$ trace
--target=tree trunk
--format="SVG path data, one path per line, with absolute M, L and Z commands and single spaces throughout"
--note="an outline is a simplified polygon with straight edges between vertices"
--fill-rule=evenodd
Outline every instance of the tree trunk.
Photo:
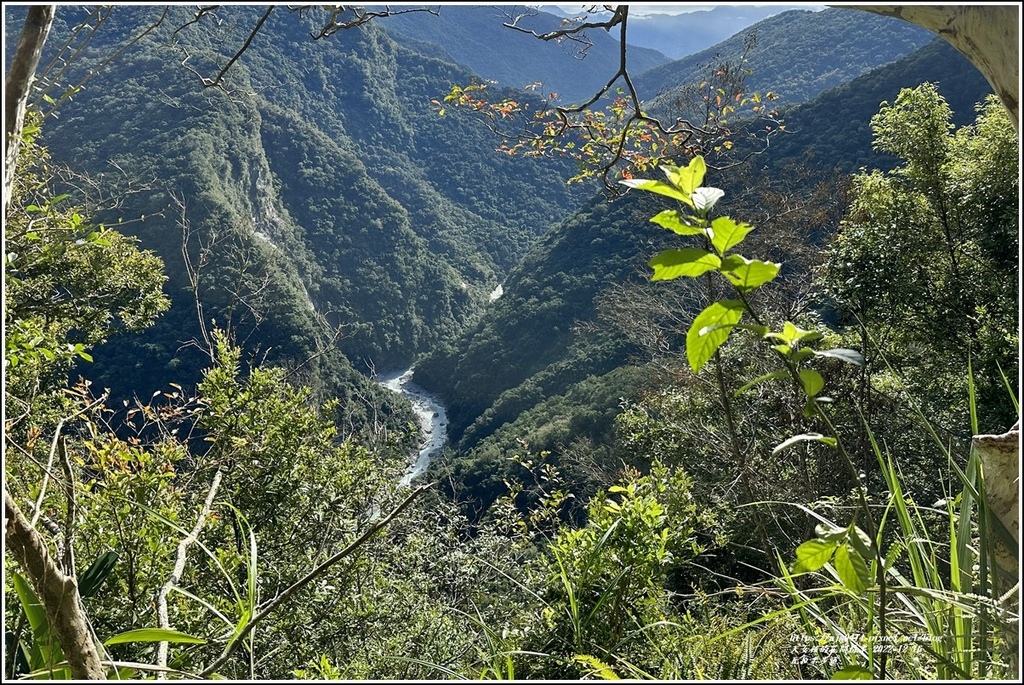
M 31 527 L 5 487 L 5 543 L 8 551 L 25 572 L 45 610 L 50 628 L 56 636 L 70 667 L 72 678 L 80 680 L 105 680 L 105 673 L 83 609 L 75 580 L 63 572 L 49 555 L 45 543 L 35 529 Z
M 5 86 L 5 163 L 4 186 L 4 210 L 7 210 L 10 200 L 15 169 L 30 89 L 46 38 L 52 25 L 55 9 L 55 5 L 29 6 L 27 17 L 21 33 L 17 50 L 11 63 Z

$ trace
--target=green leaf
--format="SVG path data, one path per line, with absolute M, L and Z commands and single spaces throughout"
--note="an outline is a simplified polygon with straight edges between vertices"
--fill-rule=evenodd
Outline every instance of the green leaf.
M 835 358 L 848 363 L 860 366 L 865 365 L 865 360 L 862 354 L 856 350 L 843 348 L 834 349 L 819 351 L 815 351 L 816 356 L 830 357 Z
M 804 434 L 796 435 L 789 438 L 785 441 L 774 448 L 772 452 L 773 455 L 791 446 L 800 442 L 814 441 L 823 443 L 832 447 L 836 447 L 837 441 L 835 437 L 826 437 L 819 433 L 806 433 Z
M 706 165 L 702 156 L 695 156 L 686 167 L 679 167 L 664 165 L 660 167 L 672 184 L 687 196 L 687 204 L 691 204 L 690 197 L 703 181 L 706 173 Z
M 848 531 L 848 539 L 858 553 L 864 558 L 869 558 L 874 556 L 874 544 L 869 535 L 857 526 L 851 524 L 852 530 Z
M 838 671 L 831 676 L 831 680 L 872 680 L 873 678 L 871 671 L 861 666 L 849 665 Z
M 846 588 L 859 595 L 865 591 L 868 585 L 869 573 L 866 563 L 861 555 L 848 544 L 841 544 L 836 551 L 834 565 L 841 582 Z
M 650 221 L 674 232 L 677 234 L 686 236 L 691 235 L 701 235 L 705 233 L 705 229 L 685 223 L 677 210 L 664 210 L 651 218 Z
M 746 223 L 738 223 L 728 217 L 718 217 L 712 221 L 712 243 L 720 255 L 724 255 L 726 251 L 743 241 L 744 237 L 755 227 Z
M 654 270 L 651 281 L 674 279 L 680 277 L 697 277 L 711 270 L 717 269 L 722 264 L 718 257 L 698 248 L 685 248 L 674 250 L 667 250 L 660 253 L 650 260 L 649 264 Z
M 811 356 L 813 356 L 813 351 L 809 348 L 802 348 L 792 353 L 791 358 L 792 365 L 798 365 Z
M 188 634 L 177 630 L 160 628 L 145 628 L 131 630 L 118 634 L 105 640 L 103 644 L 107 646 L 119 644 L 139 642 L 162 642 L 196 644 L 205 644 L 206 640 Z
M 115 551 L 108 551 L 97 558 L 84 573 L 78 577 L 79 594 L 84 598 L 93 596 L 109 575 L 118 559 L 118 553 Z
M 800 370 L 799 375 L 804 391 L 808 397 L 814 397 L 824 388 L 824 381 L 820 373 L 813 369 L 805 369 Z
M 722 189 L 711 187 L 699 187 L 692 192 L 691 198 L 695 210 L 705 217 L 714 206 L 725 194 Z
M 693 372 L 699 371 L 715 352 L 727 339 L 732 327 L 739 322 L 745 309 L 742 302 L 735 300 L 724 300 L 713 303 L 706 308 L 695 318 L 688 331 L 686 341 L 687 357 Z
M 847 537 L 848 529 L 826 524 L 818 524 L 815 528 L 815 534 L 821 539 L 830 542 L 837 543 Z
M 722 272 L 740 291 L 745 292 L 758 287 L 774 279 L 777 275 L 781 266 L 780 264 L 755 260 L 750 260 L 738 255 L 733 255 L 728 259 L 738 258 L 743 263 L 727 271 Z
M 63 652 L 51 635 L 49 622 L 46 616 L 45 610 L 31 586 L 18 572 L 12 572 L 12 580 L 22 608 L 28 620 L 33 635 L 32 644 L 28 658 L 31 670 L 35 671 L 47 667 L 51 667 L 63 660 Z
M 660 181 L 641 179 L 629 179 L 618 182 L 628 187 L 660 194 L 683 202 L 692 206 L 689 195 L 684 194 L 673 186 Z
M 573 656 L 574 660 L 592 669 L 588 676 L 593 676 L 595 675 L 604 680 L 618 680 L 620 679 L 611 666 L 592 656 L 578 654 Z
M 796 561 L 793 567 L 793 573 L 813 572 L 820 569 L 829 561 L 837 547 L 837 543 L 818 539 L 812 539 L 800 545 L 795 551 Z
M 750 381 L 744 385 L 734 393 L 734 397 L 737 397 L 754 386 L 767 380 L 787 377 L 789 373 L 785 370 L 778 370 L 760 376 Z

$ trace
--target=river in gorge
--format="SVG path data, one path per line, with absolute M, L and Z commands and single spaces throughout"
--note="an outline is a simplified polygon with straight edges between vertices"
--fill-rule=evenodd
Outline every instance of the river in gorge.
M 401 485 L 406 486 L 426 471 L 432 458 L 438 455 L 447 442 L 447 418 L 445 408 L 437 397 L 427 392 L 412 382 L 413 367 L 407 369 L 385 374 L 378 374 L 375 378 L 376 382 L 410 400 L 420 423 L 423 437 L 420 444 L 417 457 L 400 481 Z

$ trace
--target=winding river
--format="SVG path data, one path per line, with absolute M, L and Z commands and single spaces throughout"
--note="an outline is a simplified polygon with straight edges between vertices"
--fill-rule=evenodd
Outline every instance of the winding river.
M 374 379 L 386 388 L 409 399 L 420 422 L 423 436 L 417 457 L 400 481 L 400 485 L 407 486 L 417 477 L 425 472 L 432 458 L 438 454 L 447 442 L 447 418 L 445 408 L 437 397 L 430 394 L 412 382 L 413 367 L 403 370 L 385 374 L 378 374 Z

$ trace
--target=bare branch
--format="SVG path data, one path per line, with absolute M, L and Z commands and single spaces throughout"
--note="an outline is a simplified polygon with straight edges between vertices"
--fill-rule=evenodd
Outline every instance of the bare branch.
M 429 484 L 413 490 L 405 499 L 383 518 L 376 521 L 362 534 L 343 549 L 319 565 L 279 594 L 254 616 L 239 633 L 230 641 L 221 655 L 199 675 L 204 678 L 208 678 L 229 659 L 255 627 L 259 623 L 286 601 L 303 589 L 311 582 L 331 567 L 357 550 L 368 540 L 385 527 L 417 498 L 433 486 Z
M 138 34 L 132 38 L 118 50 L 110 55 L 96 66 L 90 69 L 81 81 L 74 85 L 67 88 L 60 98 L 56 99 L 48 110 L 43 113 L 44 119 L 54 113 L 57 108 L 111 63 L 121 57 L 127 50 L 161 25 L 169 12 L 169 7 L 164 7 L 160 17 L 146 27 Z M 100 26 L 109 17 L 112 7 L 106 13 L 98 16 L 97 24 L 71 57 L 64 60 L 64 66 L 58 74 L 51 78 L 46 75 L 39 77 L 48 83 L 45 89 L 37 93 L 33 102 L 38 108 L 38 101 L 44 98 L 49 91 L 59 82 L 60 78 L 73 62 L 75 57 L 83 50 Z M 58 60 L 63 52 L 63 48 L 54 61 Z
M 204 87 L 212 87 L 220 85 L 226 73 L 231 67 L 242 55 L 249 47 L 256 36 L 275 8 L 272 4 L 266 10 L 255 26 L 242 46 L 221 70 L 213 80 L 203 78 L 203 83 Z
M 559 29 L 544 33 L 540 33 L 517 25 L 526 14 L 520 14 L 513 18 L 511 22 L 503 23 L 505 27 L 521 32 L 530 34 L 541 40 L 548 41 L 554 40 L 560 41 L 568 37 L 585 43 L 588 47 L 593 44 L 584 38 L 580 38 L 577 34 L 584 32 L 588 29 L 596 28 L 608 31 L 625 22 L 629 6 L 621 5 L 614 8 L 612 17 L 606 21 L 598 22 L 584 22 L 571 28 Z M 604 5 L 604 9 L 609 9 L 611 5 Z
M 434 16 L 439 16 L 439 9 L 433 9 L 428 7 L 412 8 L 396 10 L 386 5 L 384 10 L 368 11 L 363 6 L 341 5 L 333 8 L 329 19 L 319 31 L 309 35 L 315 40 L 328 37 L 339 31 L 358 27 L 374 19 L 416 12 L 425 12 Z M 299 7 L 289 7 L 289 11 L 305 14 L 312 6 L 301 6 Z M 351 13 L 353 18 L 339 21 L 339 18 Z
M 66 514 L 63 535 L 63 566 L 67 574 L 72 578 L 76 578 L 73 542 L 73 534 L 77 512 L 77 506 L 74 475 L 68 454 L 66 439 L 62 436 L 57 448 L 61 458 L 65 482 Z
M 208 14 L 210 14 L 221 7 L 220 5 L 211 5 L 209 6 L 203 6 L 199 7 L 195 14 L 193 19 L 178 27 L 172 34 L 172 38 L 175 37 L 182 30 L 193 24 L 198 23 L 202 18 Z
M 196 524 L 186 537 L 181 540 L 177 546 L 175 562 L 172 572 L 167 581 L 160 589 L 157 600 L 158 628 L 170 629 L 167 603 L 167 599 L 172 587 L 180 581 L 186 564 L 188 549 L 197 539 L 208 519 L 223 476 L 223 468 L 218 468 L 214 475 L 204 503 L 197 517 Z M 159 642 L 157 664 L 160 668 L 166 668 L 169 650 L 169 642 Z M 164 679 L 166 675 L 162 672 L 158 672 L 157 679 Z
M 49 453 L 47 465 L 44 471 L 44 478 L 37 498 L 35 502 L 35 511 L 30 526 L 34 528 L 39 519 L 42 509 L 42 503 L 46 493 L 50 474 L 52 469 L 63 427 L 66 423 L 83 414 L 105 401 L 109 397 L 109 392 L 105 392 L 101 397 L 59 421 L 55 429 Z

